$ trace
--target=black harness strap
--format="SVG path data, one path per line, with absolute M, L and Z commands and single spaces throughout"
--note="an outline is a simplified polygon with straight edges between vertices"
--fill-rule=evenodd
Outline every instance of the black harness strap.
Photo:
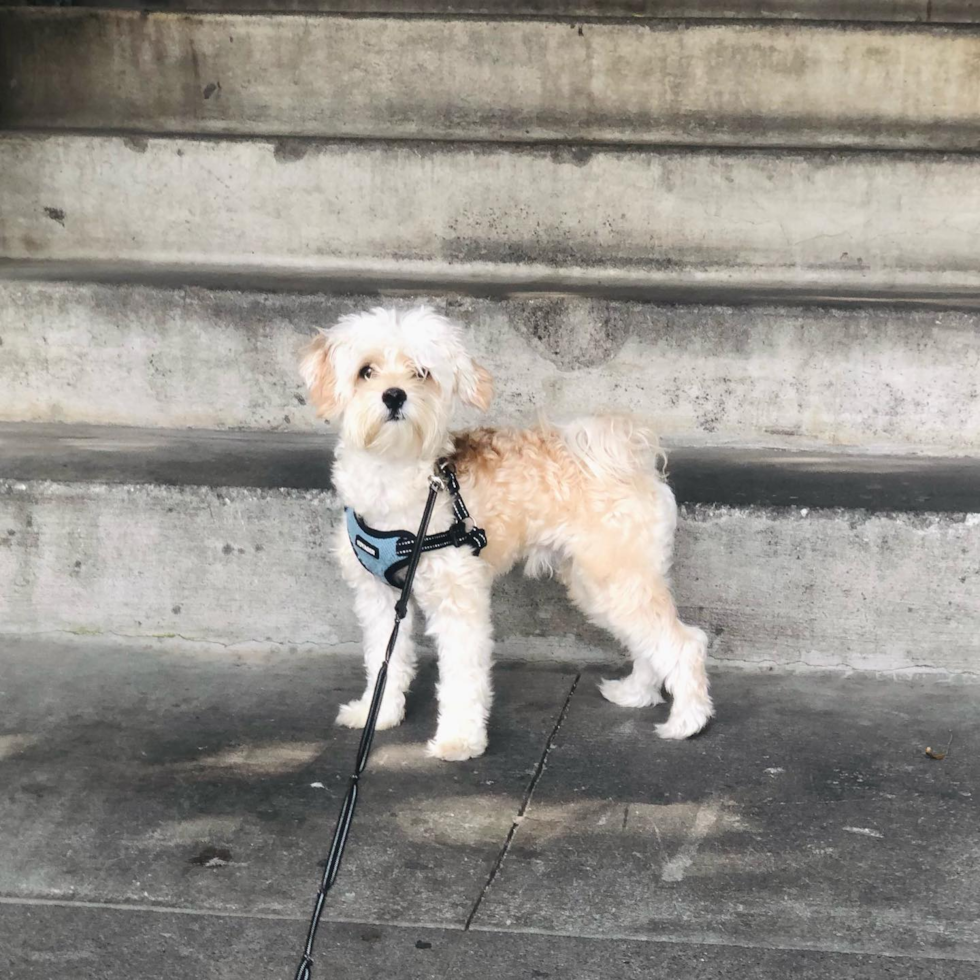
M 336 880 L 349 834 L 359 793 L 359 780 L 366 767 L 374 738 L 378 716 L 385 688 L 389 664 L 396 642 L 401 622 L 406 617 L 413 581 L 426 537 L 426 532 L 439 490 L 454 486 L 457 496 L 459 487 L 454 473 L 449 474 L 440 461 L 441 479 L 433 476 L 418 532 L 413 541 L 413 548 L 401 594 L 395 605 L 394 625 L 376 681 L 368 716 L 364 726 L 350 783 L 339 815 L 319 890 L 317 894 L 303 954 L 294 980 L 312 980 L 313 946 L 328 892 Z M 465 506 L 459 501 L 465 516 Z
M 487 538 L 483 529 L 475 526 L 462 498 L 459 484 L 452 461 L 444 458 L 438 461 L 438 466 L 453 504 L 454 522 L 446 531 L 424 536 L 422 543 L 422 551 L 426 552 L 452 546 L 453 547 L 470 546 L 476 555 L 487 546 Z M 410 535 L 401 538 L 396 545 L 396 553 L 400 555 L 412 554 L 415 544 L 415 536 Z

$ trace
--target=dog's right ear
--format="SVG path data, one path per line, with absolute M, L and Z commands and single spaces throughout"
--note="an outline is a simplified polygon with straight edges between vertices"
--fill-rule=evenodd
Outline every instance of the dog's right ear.
M 300 365 L 300 373 L 308 389 L 310 398 L 319 418 L 331 419 L 337 415 L 340 409 L 336 387 L 336 375 L 334 366 L 332 345 L 327 336 L 321 333 L 310 343 L 305 352 Z

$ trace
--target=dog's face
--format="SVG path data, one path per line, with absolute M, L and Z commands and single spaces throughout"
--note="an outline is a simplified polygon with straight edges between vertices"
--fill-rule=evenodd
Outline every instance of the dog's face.
M 435 457 L 443 447 L 455 397 L 485 412 L 493 395 L 490 374 L 465 352 L 455 325 L 425 306 L 404 313 L 380 308 L 345 317 L 315 338 L 301 362 L 301 373 L 319 417 L 340 421 L 342 437 L 347 445 L 394 458 Z

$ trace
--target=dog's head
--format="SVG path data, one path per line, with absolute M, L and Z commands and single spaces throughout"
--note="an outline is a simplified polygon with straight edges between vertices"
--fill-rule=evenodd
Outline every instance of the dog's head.
M 400 458 L 437 456 L 443 449 L 455 398 L 484 412 L 492 399 L 492 377 L 465 352 L 457 326 L 425 306 L 404 312 L 381 308 L 342 317 L 335 326 L 322 331 L 310 344 L 299 368 L 319 417 L 339 421 L 346 445 Z

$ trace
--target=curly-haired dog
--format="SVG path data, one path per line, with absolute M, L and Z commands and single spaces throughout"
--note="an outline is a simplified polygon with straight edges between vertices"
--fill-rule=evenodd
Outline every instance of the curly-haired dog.
M 641 707 L 660 703 L 663 687 L 673 696 L 669 719 L 657 727 L 661 737 L 679 739 L 696 734 L 713 715 L 705 666 L 706 635 L 680 620 L 667 583 L 677 516 L 673 494 L 652 463 L 651 440 L 644 430 L 624 417 L 589 417 L 558 427 L 542 426 L 525 430 L 484 428 L 455 434 L 448 429 L 455 398 L 485 412 L 492 398 L 492 377 L 465 352 L 457 327 L 425 306 L 404 313 L 381 308 L 345 317 L 314 339 L 300 367 L 318 415 L 341 424 L 333 478 L 340 497 L 370 527 L 416 530 L 438 458 L 452 457 L 472 519 L 487 532 L 488 545 L 477 556 L 470 547 L 449 547 L 423 555 L 416 577 L 414 597 L 435 642 L 439 658 L 438 725 L 428 750 L 445 760 L 462 760 L 482 755 L 487 745 L 487 722 L 492 700 L 491 581 L 523 559 L 528 576 L 554 572 L 589 619 L 609 630 L 631 653 L 634 668 L 627 678 L 602 682 L 601 693 L 617 705 Z M 340 709 L 339 724 L 362 727 L 390 629 L 395 590 L 363 567 L 352 550 L 346 525 L 338 528 L 337 551 L 363 631 L 368 683 L 364 696 Z M 416 668 L 410 614 L 394 651 L 378 728 L 394 727 L 403 720 L 406 694 Z M 443 531 L 454 521 L 450 502 L 441 494 L 430 530 Z

